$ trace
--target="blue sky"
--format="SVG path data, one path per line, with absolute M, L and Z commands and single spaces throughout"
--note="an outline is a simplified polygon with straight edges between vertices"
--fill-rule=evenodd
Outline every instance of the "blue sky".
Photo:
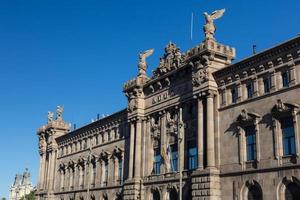
M 0 197 L 8 197 L 8 191 L 16 173 L 21 173 L 25 167 L 29 168 L 32 174 L 32 182 L 36 184 L 39 162 L 36 129 L 46 122 L 46 117 L 48 109 L 54 111 L 57 104 L 65 107 L 64 117 L 66 121 L 77 124 L 77 127 L 88 123 L 98 114 L 109 114 L 126 107 L 126 100 L 122 91 L 122 84 L 137 74 L 137 64 L 138 52 L 151 48 L 155 48 L 155 54 L 149 58 L 149 72 L 156 67 L 165 46 L 169 41 L 175 42 L 184 51 L 196 45 L 203 40 L 202 28 L 204 21 L 202 14 L 205 10 L 210 12 L 216 9 L 227 8 L 224 17 L 216 22 L 217 28 L 216 38 L 220 42 L 237 48 L 237 60 L 250 55 L 252 50 L 252 45 L 256 44 L 259 51 L 291 38 L 299 34 L 300 5 L 299 0 L 165 0 L 140 1 L 136 0 L 80 0 L 0 0 L 0 7 L 0 148 Z M 190 19 L 194 11 L 194 39 L 190 41 Z

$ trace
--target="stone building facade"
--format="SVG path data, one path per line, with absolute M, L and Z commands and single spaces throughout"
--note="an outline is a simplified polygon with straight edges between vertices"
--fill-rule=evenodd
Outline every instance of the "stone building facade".
M 215 29 L 209 29 L 209 21 L 205 26 L 206 39 L 197 46 L 184 53 L 173 43 L 168 44 L 158 66 L 153 72 L 153 76 L 147 76 L 147 67 L 146 58 L 152 54 L 153 49 L 140 54 L 139 71 L 137 76 L 124 84 L 123 90 L 128 99 L 128 108 L 70 132 L 70 126 L 62 119 L 62 108 L 57 108 L 57 117 L 53 119 L 53 113 L 49 112 L 47 124 L 38 129 L 40 161 L 40 170 L 37 194 L 38 199 L 78 200 L 88 199 L 95 200 L 136 200 L 179 199 L 178 194 L 182 191 L 182 199 L 205 200 L 268 199 L 272 200 L 299 199 L 300 187 L 300 134 L 300 36 L 233 64 L 232 61 L 235 57 L 235 49 L 217 42 L 213 37 Z
M 30 174 L 28 171 L 28 169 L 27 168 L 23 174 L 16 174 L 14 182 L 10 189 L 10 193 L 9 198 L 11 200 L 19 200 L 26 195 L 33 191 L 34 189 L 30 180 Z

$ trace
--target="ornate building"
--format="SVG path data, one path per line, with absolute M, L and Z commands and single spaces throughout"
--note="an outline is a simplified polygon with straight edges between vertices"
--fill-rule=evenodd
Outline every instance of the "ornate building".
M 10 189 L 10 195 L 9 199 L 12 200 L 19 200 L 26 195 L 30 193 L 34 189 L 30 181 L 30 172 L 29 174 L 27 167 L 25 171 L 22 176 L 22 174 L 16 174 L 14 182 Z
M 132 200 L 136 199 L 149 200 L 168 199 L 172 200 L 179 199 L 178 194 L 182 194 L 183 199 L 204 200 L 268 199 L 273 200 L 300 199 L 300 134 L 300 35 L 294 38 L 236 63 L 231 63 L 235 56 L 235 49 L 217 42 L 214 37 L 215 29 L 213 20 L 221 17 L 225 10 L 219 10 L 210 15 L 205 12 L 206 22 L 204 28 L 205 40 L 197 46 L 183 53 L 173 42 L 168 44 L 158 66 L 151 76 L 147 76 L 147 57 L 154 53 L 153 49 L 140 53 L 139 71 L 138 76 L 124 84 L 123 90 L 128 99 L 128 108 L 73 131 L 62 118 L 62 108 L 57 108 L 57 117 L 53 119 L 53 113 L 49 112 L 47 124 L 38 129 L 40 161 L 40 170 L 37 195 L 38 199 L 79 200 L 114 200 L 119 199 Z

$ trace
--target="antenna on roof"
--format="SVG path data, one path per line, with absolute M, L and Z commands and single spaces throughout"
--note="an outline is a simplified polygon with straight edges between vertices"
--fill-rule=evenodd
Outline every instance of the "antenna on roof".
M 98 112 L 97 116 L 97 120 L 101 119 L 100 118 L 100 114 Z
M 255 55 L 257 53 L 256 48 L 257 46 L 254 44 L 252 47 L 253 55 Z
M 76 130 L 76 123 L 74 123 L 73 126 L 73 130 Z

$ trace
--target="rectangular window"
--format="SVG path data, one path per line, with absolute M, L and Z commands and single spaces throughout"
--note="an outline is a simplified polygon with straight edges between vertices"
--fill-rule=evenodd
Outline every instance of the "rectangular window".
M 238 89 L 235 88 L 231 89 L 232 103 L 236 103 L 238 98 L 238 95 L 237 90 Z
M 246 85 L 247 90 L 247 94 L 248 98 L 252 98 L 254 93 L 254 90 L 253 83 L 250 83 Z
M 106 162 L 105 165 L 105 178 L 104 185 L 107 185 L 108 181 L 108 162 Z
M 174 145 L 170 145 L 170 149 L 171 155 L 170 153 L 171 158 L 170 156 L 171 162 L 171 171 L 178 171 L 178 148 L 177 144 L 172 144 Z
M 281 86 L 286 87 L 290 86 L 289 85 L 289 75 L 288 71 L 284 71 L 286 72 L 282 72 L 281 77 L 282 75 L 282 83 L 283 85 Z
M 281 127 L 282 131 L 283 145 L 284 155 L 295 155 L 296 151 L 295 144 L 295 133 L 294 129 L 293 118 L 292 117 L 288 117 L 281 120 Z
M 198 153 L 197 155 L 197 149 L 196 142 L 194 139 L 193 141 L 189 141 L 187 144 L 188 146 L 187 151 L 188 149 L 188 168 L 189 170 L 196 169 L 198 165 L 197 157 Z
M 263 81 L 264 87 L 264 93 L 269 93 L 270 91 L 271 85 L 271 81 L 270 77 L 266 77 Z
M 246 142 L 247 161 L 252 161 L 256 159 L 256 139 L 255 126 L 250 126 L 245 128 Z
M 154 149 L 154 157 L 153 172 L 155 174 L 160 174 L 161 157 L 160 153 L 160 150 L 161 149 L 158 148 Z
M 120 184 L 122 184 L 123 180 L 122 181 L 123 171 L 123 160 L 121 159 L 119 159 L 118 166 L 118 175 Z

